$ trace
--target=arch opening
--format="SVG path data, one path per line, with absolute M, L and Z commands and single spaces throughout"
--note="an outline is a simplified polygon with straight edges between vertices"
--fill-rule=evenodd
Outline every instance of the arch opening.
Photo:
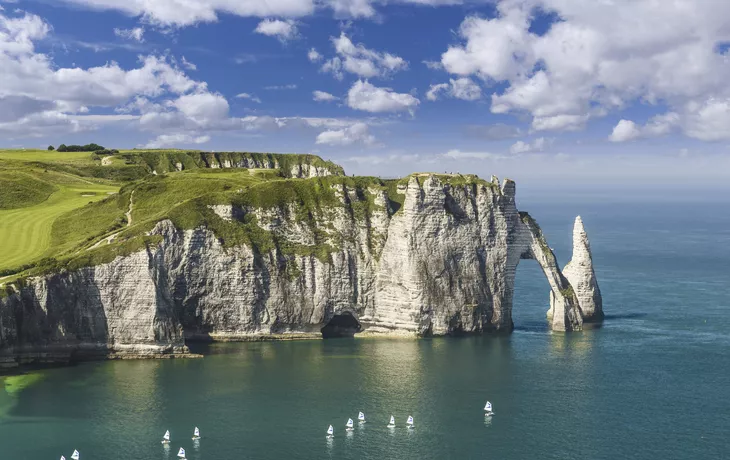
M 352 337 L 362 329 L 361 325 L 352 313 L 348 312 L 344 312 L 340 314 L 334 315 L 326 325 L 321 329 L 322 337 L 325 339 L 329 338 Z

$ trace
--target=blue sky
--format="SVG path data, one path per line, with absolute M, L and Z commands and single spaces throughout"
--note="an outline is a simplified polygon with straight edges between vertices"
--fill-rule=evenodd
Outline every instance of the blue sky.
M 494 174 L 535 182 L 570 180 L 585 183 L 624 181 L 645 184 L 697 178 L 706 183 L 725 183 L 730 164 L 730 2 L 623 0 L 596 3 L 583 0 L 420 1 L 313 0 L 0 0 L 0 133 L 1 147 L 37 147 L 51 144 L 96 142 L 113 148 L 164 147 L 282 152 L 313 152 L 343 164 L 350 173 L 396 176 L 416 170 L 475 172 L 484 176 Z

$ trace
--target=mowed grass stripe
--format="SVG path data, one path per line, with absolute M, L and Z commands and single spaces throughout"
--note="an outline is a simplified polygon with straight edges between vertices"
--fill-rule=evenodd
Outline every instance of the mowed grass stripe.
M 98 201 L 107 197 L 109 192 L 116 192 L 118 188 L 91 184 L 87 187 L 70 187 L 62 186 L 43 203 L 30 207 L 4 211 L 0 211 L 0 269 L 11 268 L 32 262 L 41 258 L 49 248 L 51 239 L 51 232 L 53 224 L 58 217 L 66 213 L 82 207 L 90 201 Z M 85 192 L 96 192 L 95 196 L 81 196 Z

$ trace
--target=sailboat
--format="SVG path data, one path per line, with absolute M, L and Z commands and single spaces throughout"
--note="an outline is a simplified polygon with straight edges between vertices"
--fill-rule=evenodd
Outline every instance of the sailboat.
M 395 426 L 395 421 L 394 416 L 391 415 L 389 424 L 387 426 L 390 428 L 394 428 Z
M 348 431 L 352 431 L 353 429 L 353 420 L 350 418 L 348 418 L 348 420 L 346 424 L 346 430 Z
M 170 440 L 170 433 L 168 429 L 163 436 L 163 440 L 160 442 L 163 444 L 169 444 Z
M 328 429 L 327 430 L 327 437 L 329 438 L 333 437 L 334 429 L 332 425 L 329 425 Z
M 62 455 L 60 459 L 61 460 L 67 460 L 64 458 L 66 457 Z
M 186 454 L 184 448 L 181 447 L 178 452 L 177 457 L 181 458 L 179 459 L 184 459 L 186 458 Z
M 74 451 L 71 457 L 69 457 L 73 460 L 79 460 L 80 458 L 80 452 L 79 454 L 78 450 L 74 450 Z
M 359 423 L 365 423 L 365 417 L 364 413 L 360 412 L 359 411 L 358 417 Z
M 195 440 L 200 439 L 200 432 L 198 428 L 199 427 L 195 427 L 192 439 Z
M 485 416 L 490 416 L 494 415 L 494 414 L 492 410 L 492 406 L 491 402 L 487 401 L 485 407 L 484 406 Z
M 414 422 L 413 417 L 409 415 L 406 423 L 407 423 L 408 428 L 413 428 L 414 426 Z

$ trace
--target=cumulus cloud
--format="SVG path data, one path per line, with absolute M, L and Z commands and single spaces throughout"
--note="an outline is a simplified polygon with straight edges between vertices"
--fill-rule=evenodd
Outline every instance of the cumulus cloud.
M 506 89 L 493 93 L 491 109 L 494 113 L 526 113 L 532 116 L 532 130 L 575 130 L 583 128 L 589 119 L 625 109 L 639 100 L 649 104 L 664 103 L 680 118 L 676 124 L 686 135 L 704 140 L 730 139 L 729 129 L 720 129 L 726 118 L 730 89 L 726 83 L 730 75 L 730 60 L 718 51 L 717 44 L 727 42 L 730 37 L 727 19 L 730 15 L 730 2 L 699 2 L 684 0 L 665 3 L 648 0 L 601 2 L 587 9 L 584 0 L 504 0 L 497 5 L 498 16 L 490 19 L 471 16 L 464 20 L 458 30 L 463 42 L 450 47 L 441 55 L 441 63 L 448 72 L 462 77 L 475 76 L 490 84 L 503 81 Z M 531 32 L 532 12 L 537 7 L 560 18 L 542 35 Z M 636 136 L 625 123 L 620 128 L 616 138 Z M 639 129 L 640 136 L 651 135 L 652 127 Z M 703 130 L 700 118 L 710 129 Z
M 307 56 L 310 62 L 318 62 L 323 58 L 321 54 L 314 48 L 311 48 L 308 52 Z
M 261 103 L 261 100 L 257 97 L 251 94 L 247 93 L 243 92 L 245 93 L 240 93 L 235 96 L 236 98 L 243 99 L 247 99 L 252 101 L 253 102 L 257 103 Z
M 265 19 L 258 24 L 254 32 L 276 38 L 282 42 L 286 42 L 296 38 L 298 38 L 298 29 L 295 21 L 291 20 L 279 20 Z
M 144 29 L 140 27 L 130 29 L 124 29 L 114 28 L 114 34 L 119 37 L 130 40 L 133 40 L 140 43 L 144 42 Z
M 551 140 L 543 137 L 540 137 L 531 142 L 518 141 L 510 147 L 510 153 L 514 154 L 518 154 L 536 152 L 543 151 L 546 146 L 551 143 Z
M 313 91 L 313 100 L 315 101 L 322 102 L 320 101 L 329 102 L 334 101 L 339 99 L 339 98 L 329 93 L 317 90 Z
M 643 126 L 638 126 L 635 122 L 625 119 L 621 119 L 614 128 L 608 139 L 613 142 L 624 142 L 640 138 L 652 137 L 665 135 L 672 131 L 681 122 L 679 114 L 672 112 L 665 114 L 654 116 Z M 701 134 L 693 136 L 701 139 Z
M 347 105 L 354 109 L 372 112 L 397 112 L 404 111 L 413 112 L 420 102 L 416 97 L 406 93 L 398 93 L 389 88 L 385 88 L 377 87 L 366 81 L 359 80 L 353 84 L 348 92 L 347 99 Z
M 408 63 L 401 57 L 385 52 L 380 52 L 366 48 L 363 44 L 355 44 L 342 32 L 340 36 L 331 38 L 337 55 L 324 63 L 321 70 L 327 73 L 331 73 L 338 79 L 343 79 L 343 72 L 348 72 L 365 78 L 380 77 L 387 77 L 397 72 L 408 68 Z
M 350 145 L 356 143 L 361 143 L 369 146 L 375 142 L 375 137 L 370 134 L 368 125 L 364 123 L 358 122 L 349 127 L 337 130 L 331 130 L 325 131 L 319 134 L 316 139 L 316 144 L 323 144 L 335 146 L 341 146 Z
M 426 94 L 426 98 L 431 101 L 436 101 L 439 97 L 440 94 L 445 94 L 451 97 L 468 101 L 473 101 L 481 98 L 482 95 L 480 87 L 469 78 L 463 77 L 465 78 L 451 79 L 449 83 L 436 84 L 431 86 Z

